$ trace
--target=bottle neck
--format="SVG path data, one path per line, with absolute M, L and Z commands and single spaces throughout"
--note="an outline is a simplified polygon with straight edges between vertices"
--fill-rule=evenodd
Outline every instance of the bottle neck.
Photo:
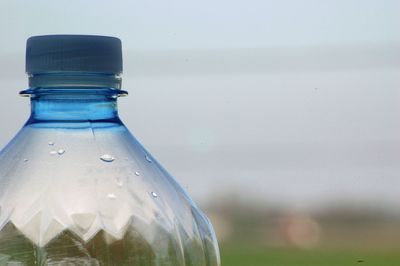
M 39 123 L 57 122 L 66 123 L 70 122 L 74 123 L 83 122 L 119 122 L 118 116 L 117 101 L 118 97 L 127 95 L 126 92 L 120 89 L 121 80 L 118 76 L 101 74 L 62 74 L 47 74 L 31 75 L 29 78 L 30 88 L 20 93 L 21 95 L 30 97 L 31 101 L 31 115 L 28 124 Z

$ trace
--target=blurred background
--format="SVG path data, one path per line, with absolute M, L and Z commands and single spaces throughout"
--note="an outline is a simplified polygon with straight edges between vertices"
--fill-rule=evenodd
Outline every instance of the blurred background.
M 400 15 L 400 1 L 380 0 L 305 0 L 191 1 L 187 0 L 153 1 L 79 1 L 75 0 L 43 1 L 2 0 L 0 4 L 0 81 L 2 97 L 0 108 L 0 146 L 4 146 L 15 134 L 29 116 L 28 101 L 18 96 L 18 91 L 27 87 L 27 78 L 24 72 L 25 41 L 29 36 L 48 34 L 94 34 L 115 36 L 122 39 L 124 52 L 123 86 L 131 95 L 120 100 L 120 115 L 136 137 L 180 182 L 211 219 L 218 235 L 224 266 L 243 265 L 247 266 L 268 265 L 279 266 L 302 265 L 400 265 Z

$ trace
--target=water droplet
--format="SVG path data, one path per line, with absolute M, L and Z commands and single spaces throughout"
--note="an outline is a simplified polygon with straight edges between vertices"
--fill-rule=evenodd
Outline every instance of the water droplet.
M 51 155 L 56 155 L 57 153 L 57 151 L 53 150 L 51 151 L 50 152 Z
M 107 195 L 107 199 L 108 198 L 112 200 L 115 200 L 116 199 L 116 195 L 112 193 L 110 193 Z
M 30 161 L 26 158 L 22 160 L 25 162 L 27 162 Z
M 140 174 L 140 172 L 136 171 L 135 174 L 137 176 L 141 175 Z
M 146 154 L 145 158 L 150 164 L 152 162 L 151 158 L 147 155 Z
M 157 193 L 153 192 L 150 193 L 153 198 L 157 198 L 158 197 Z
M 101 156 L 100 159 L 105 162 L 112 162 L 116 159 L 114 157 L 108 154 L 105 154 Z
M 120 188 L 123 186 L 123 181 L 119 178 L 117 178 L 116 181 L 117 186 Z
M 50 141 L 48 143 L 49 146 L 54 146 L 54 142 Z
M 56 152 L 60 155 L 61 155 L 65 153 L 65 150 L 64 149 L 60 149 Z

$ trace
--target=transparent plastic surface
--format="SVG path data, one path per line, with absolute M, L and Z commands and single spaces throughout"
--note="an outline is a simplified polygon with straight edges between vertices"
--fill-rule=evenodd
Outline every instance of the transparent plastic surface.
M 180 186 L 138 142 L 118 118 L 116 103 L 120 91 L 106 88 L 38 89 L 23 92 L 31 96 L 32 106 L 31 118 L 17 135 L 0 153 L 0 265 L 127 265 L 216 266 L 220 264 L 217 244 L 211 224 Z

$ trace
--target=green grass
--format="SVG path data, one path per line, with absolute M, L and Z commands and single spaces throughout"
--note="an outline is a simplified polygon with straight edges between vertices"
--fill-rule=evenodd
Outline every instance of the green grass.
M 221 247 L 221 254 L 222 266 L 355 266 L 400 266 L 400 252 L 388 251 L 340 251 L 318 250 L 311 251 L 299 250 L 256 248 Z

